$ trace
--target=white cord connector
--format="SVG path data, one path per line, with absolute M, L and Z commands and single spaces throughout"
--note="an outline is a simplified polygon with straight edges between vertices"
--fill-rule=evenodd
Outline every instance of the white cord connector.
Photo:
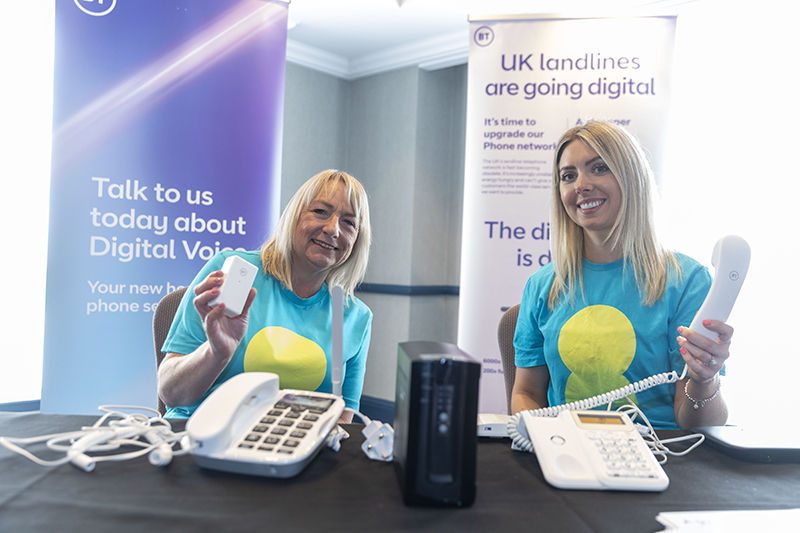
M 148 460 L 152 466 L 166 466 L 171 462 L 173 455 L 172 445 L 164 438 L 158 430 L 155 428 L 144 433 L 145 439 L 155 446 L 148 454 Z
M 337 453 L 341 447 L 341 441 L 350 437 L 349 433 L 338 425 L 328 434 L 327 441 L 327 446 Z
M 90 472 L 94 470 L 96 463 L 92 458 L 87 455 L 83 453 L 77 453 L 71 457 L 70 462 L 75 466 L 85 471 L 86 472 Z
M 129 431 L 125 431 L 120 428 L 104 427 L 105 428 L 95 430 L 81 437 L 71 444 L 67 452 L 67 457 L 72 464 L 81 469 L 87 472 L 93 471 L 97 463 L 85 453 L 98 446 L 102 446 L 110 441 L 116 440 L 120 438 L 120 433 L 125 433 L 125 438 L 131 436 Z

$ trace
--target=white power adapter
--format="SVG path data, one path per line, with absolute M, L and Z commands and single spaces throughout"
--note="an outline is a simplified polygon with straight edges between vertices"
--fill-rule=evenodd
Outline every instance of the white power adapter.
M 371 421 L 363 428 L 362 433 L 366 439 L 362 444 L 362 449 L 369 459 L 388 462 L 393 461 L 393 453 L 394 433 L 393 429 L 390 425 L 376 421 Z

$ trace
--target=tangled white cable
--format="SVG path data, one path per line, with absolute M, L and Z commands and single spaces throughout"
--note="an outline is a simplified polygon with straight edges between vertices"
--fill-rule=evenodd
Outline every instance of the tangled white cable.
M 105 413 L 92 426 L 84 427 L 77 431 L 26 438 L 0 437 L 0 444 L 42 466 L 58 466 L 69 462 L 87 472 L 91 472 L 95 467 L 97 462 L 108 461 L 122 461 L 148 455 L 149 462 L 155 466 L 167 466 L 174 456 L 190 453 L 191 449 L 183 446 L 176 451 L 174 447 L 178 444 L 185 433 L 175 433 L 167 420 L 163 419 L 156 410 L 146 407 L 108 405 L 99 407 L 100 411 Z M 64 457 L 54 460 L 43 460 L 22 447 L 40 442 L 45 442 L 49 449 L 65 453 Z M 90 455 L 90 453 L 109 452 L 124 446 L 139 448 L 138 450 L 116 454 Z M 156 416 L 147 416 L 141 411 L 151 412 Z M 122 411 L 133 411 L 128 413 Z
M 704 434 L 692 434 L 666 439 L 659 439 L 654 429 L 649 421 L 642 411 L 628 398 L 629 405 L 622 406 L 618 410 L 626 413 L 639 430 L 639 432 L 651 451 L 657 458 L 660 464 L 665 464 L 669 455 L 676 456 L 682 456 L 687 454 L 693 450 L 705 440 Z M 676 452 L 669 449 L 666 445 L 674 443 L 693 439 L 697 440 L 682 452 Z M 643 425 L 636 422 L 637 418 L 642 418 Z

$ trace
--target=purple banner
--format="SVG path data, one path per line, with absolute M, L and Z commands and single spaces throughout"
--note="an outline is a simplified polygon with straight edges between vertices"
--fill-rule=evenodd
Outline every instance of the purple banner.
M 288 4 L 278 1 L 256 0 L 57 0 L 53 137 L 42 412 L 94 414 L 100 404 L 156 406 L 155 363 L 152 335 L 153 310 L 162 296 L 179 286 L 188 284 L 207 259 L 221 249 L 257 249 L 270 234 L 278 216 Z

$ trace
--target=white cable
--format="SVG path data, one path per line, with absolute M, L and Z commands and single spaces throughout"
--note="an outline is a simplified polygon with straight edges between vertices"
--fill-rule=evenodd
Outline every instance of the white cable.
M 343 370 L 343 316 L 344 298 L 342 286 L 335 285 L 331 291 L 332 317 L 331 338 L 332 342 L 331 359 L 331 371 L 332 393 L 338 396 L 342 396 Z
M 641 418 L 644 423 L 643 429 L 640 433 L 653 454 L 658 458 L 658 462 L 663 465 L 667 462 L 668 455 L 681 456 L 688 454 L 703 442 L 706 438 L 701 434 L 693 434 L 661 440 L 644 413 L 628 398 L 629 405 L 622 406 L 617 410 L 626 413 L 633 423 L 637 418 Z M 682 452 L 674 452 L 667 447 L 667 444 L 689 440 L 698 439 L 694 444 Z
M 681 379 L 675 371 L 654 375 L 607 393 L 590 398 L 562 405 L 537 409 L 528 412 L 535 417 L 554 417 L 564 410 L 590 410 L 600 406 L 612 403 L 615 401 L 623 399 L 633 394 L 642 392 L 658 385 L 675 383 Z
M 344 294 L 341 286 L 337 285 L 331 289 L 332 320 L 331 325 L 331 373 L 332 393 L 337 396 L 342 397 L 343 371 L 343 324 Z M 337 424 L 333 430 L 327 435 L 327 446 L 337 452 L 340 450 L 342 440 L 349 438 L 349 433 Z
M 86 433 L 79 431 L 70 433 L 46 435 L 37 437 L 23 438 L 0 437 L 0 444 L 10 450 L 27 458 L 33 462 L 42 466 L 57 466 L 69 462 L 69 457 L 65 457 L 57 460 L 44 460 L 37 457 L 20 446 L 34 444 L 56 438 L 61 439 L 77 439 Z
M 0 437 L 0 444 L 42 466 L 57 466 L 71 462 L 77 467 L 89 472 L 93 470 L 97 462 L 126 460 L 149 454 L 151 464 L 161 466 L 168 465 L 173 456 L 182 455 L 191 452 L 192 447 L 184 447 L 174 451 L 174 446 L 180 442 L 186 432 L 174 433 L 169 422 L 161 417 L 156 410 L 146 407 L 124 406 L 101 406 L 100 410 L 105 413 L 91 426 L 85 427 L 78 431 L 25 438 Z M 21 446 L 44 442 L 48 448 L 66 454 L 62 458 L 50 461 L 41 459 Z M 128 447 L 141 448 L 134 451 L 108 455 L 89 455 L 92 453 L 112 451 L 124 446 Z M 120 410 L 153 412 L 156 416 L 148 417 L 140 412 L 126 413 Z M 147 440 L 138 440 L 142 436 Z

